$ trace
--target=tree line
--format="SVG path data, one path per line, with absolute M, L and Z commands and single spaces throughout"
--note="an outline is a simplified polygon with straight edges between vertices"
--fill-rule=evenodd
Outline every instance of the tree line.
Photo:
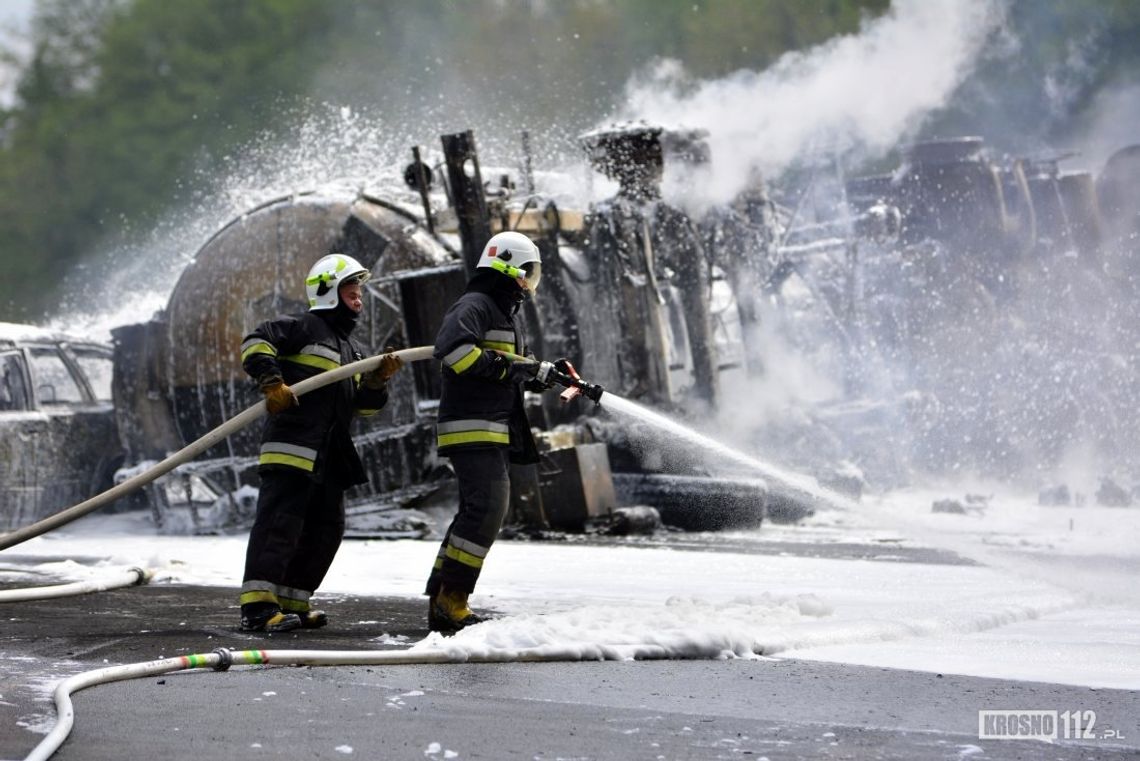
M 226 156 L 255 138 L 283 130 L 313 100 L 382 109 L 400 119 L 424 119 L 433 114 L 507 129 L 570 130 L 591 124 L 614 108 L 630 75 L 661 56 L 679 59 L 695 77 L 718 77 L 742 68 L 762 69 L 785 52 L 857 30 L 861 20 L 885 12 L 889 0 L 369 0 L 334 2 L 317 0 L 39 0 L 23 54 L 14 49 L 0 50 L 3 60 L 20 67 L 14 97 L 0 112 L 0 256 L 6 277 L 0 278 L 0 320 L 34 320 L 43 316 L 55 273 L 69 271 L 96 249 L 153 223 L 164 211 L 222 171 Z M 1132 47 L 1137 13 L 1129 3 L 1113 0 L 1018 2 L 1018 6 L 1049 6 L 1065 23 L 1079 24 L 1079 8 L 1094 8 L 1123 47 Z M 1065 55 L 1063 47 L 1040 54 Z

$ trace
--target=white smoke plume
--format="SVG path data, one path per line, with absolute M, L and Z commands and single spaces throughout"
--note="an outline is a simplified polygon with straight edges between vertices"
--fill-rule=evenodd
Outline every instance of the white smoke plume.
M 1007 18 L 1005 0 L 897 0 L 883 16 L 864 21 L 857 34 L 835 38 L 812 49 L 788 53 L 763 72 L 742 70 L 720 80 L 692 83 L 678 62 L 666 59 L 627 86 L 627 107 L 619 118 L 708 130 L 713 166 L 697 191 L 707 203 L 726 202 L 747 185 L 754 170 L 772 178 L 804 154 L 857 150 L 868 156 L 882 155 L 920 127 L 924 117 L 945 104 L 972 70 L 988 43 Z
M 1082 116 L 1081 122 L 1067 142 L 1082 152 L 1081 162 L 1089 169 L 1099 170 L 1110 155 L 1124 146 L 1140 142 L 1136 127 L 1140 120 L 1140 83 L 1133 81 L 1112 83 L 1097 94 L 1087 111 Z

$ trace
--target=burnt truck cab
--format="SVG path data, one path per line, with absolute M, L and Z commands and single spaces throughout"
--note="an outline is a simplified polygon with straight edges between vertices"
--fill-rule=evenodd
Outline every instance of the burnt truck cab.
M 11 530 L 33 523 L 111 487 L 113 473 L 123 460 L 112 401 L 112 351 L 109 345 L 39 327 L 0 322 L 0 530 Z

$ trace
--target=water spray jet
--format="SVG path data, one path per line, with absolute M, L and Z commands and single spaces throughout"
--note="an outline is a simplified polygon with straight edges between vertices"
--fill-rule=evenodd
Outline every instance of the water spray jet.
M 768 484 L 769 489 L 788 499 L 800 501 L 812 506 L 846 509 L 853 509 L 856 505 L 851 499 L 819 485 L 814 479 L 804 475 L 790 472 L 728 446 L 641 404 L 607 392 L 603 396 L 601 406 L 614 413 L 637 419 L 726 462 L 732 463 L 760 475 Z

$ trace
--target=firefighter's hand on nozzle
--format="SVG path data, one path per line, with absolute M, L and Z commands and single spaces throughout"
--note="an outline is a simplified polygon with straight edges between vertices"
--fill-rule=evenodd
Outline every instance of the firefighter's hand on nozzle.
M 555 365 L 546 361 L 540 361 L 537 365 L 534 375 L 534 379 L 539 383 L 546 388 L 550 388 L 553 383 L 551 378 L 551 374 L 555 369 Z
M 386 347 L 385 354 L 377 367 L 362 376 L 362 382 L 369 389 L 378 390 L 384 388 L 391 377 L 403 367 L 404 363 L 401 358 L 392 353 L 396 350 L 392 347 Z
M 512 361 L 501 355 L 496 356 L 504 363 L 507 375 L 506 378 L 509 383 L 523 383 L 531 381 L 535 376 L 538 366 L 538 362 L 528 361 Z
M 527 379 L 523 385 L 524 389 L 533 393 L 541 393 L 550 389 L 554 384 L 557 373 L 553 364 L 545 361 L 535 362 L 527 363 Z
M 274 415 L 299 405 L 299 399 L 290 387 L 279 378 L 262 384 L 260 388 L 265 397 L 267 411 L 270 415 Z

